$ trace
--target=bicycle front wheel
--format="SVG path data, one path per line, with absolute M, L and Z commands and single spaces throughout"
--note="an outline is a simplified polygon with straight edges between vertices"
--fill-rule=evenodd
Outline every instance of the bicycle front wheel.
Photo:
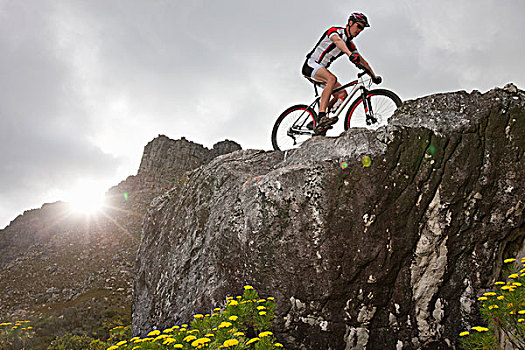
M 314 129 L 316 124 L 317 116 L 316 112 L 306 105 L 295 105 L 284 111 L 278 118 L 272 130 L 272 144 L 275 150 L 280 150 L 282 151 L 299 147 L 300 145 L 314 134 Z
M 353 102 L 347 112 L 344 125 L 344 129 L 347 130 L 352 127 L 364 127 L 372 129 L 377 129 L 378 127 L 386 125 L 388 120 L 394 113 L 397 108 L 401 106 L 402 102 L 400 98 L 393 92 L 389 90 L 379 89 L 368 91 L 367 98 L 373 112 L 373 117 L 377 120 L 371 123 L 367 121 L 365 108 L 362 96 Z

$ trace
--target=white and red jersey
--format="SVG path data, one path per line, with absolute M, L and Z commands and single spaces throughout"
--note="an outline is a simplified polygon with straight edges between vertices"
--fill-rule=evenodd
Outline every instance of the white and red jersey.
M 358 52 L 356 47 L 351 40 L 347 35 L 344 27 L 331 27 L 323 34 L 321 38 L 310 53 L 306 56 L 308 60 L 309 59 L 313 59 L 317 63 L 325 67 L 329 67 L 332 62 L 343 54 L 343 53 L 335 44 L 330 38 L 333 34 L 338 34 L 341 38 L 346 44 L 348 48 L 351 52 Z

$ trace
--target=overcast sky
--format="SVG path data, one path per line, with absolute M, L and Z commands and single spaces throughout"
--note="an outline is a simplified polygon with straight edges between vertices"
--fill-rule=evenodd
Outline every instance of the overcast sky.
M 270 131 L 277 116 L 289 105 L 309 101 L 314 91 L 300 73 L 304 58 L 328 27 L 345 24 L 350 13 L 356 10 L 364 12 L 372 25 L 353 41 L 360 52 L 384 80 L 383 87 L 393 89 L 405 100 L 440 92 L 475 89 L 484 92 L 510 82 L 525 89 L 525 39 L 525 1 L 521 0 L 369 0 L 365 1 L 315 0 L 82 0 L 0 0 L 0 229 L 25 210 L 70 197 L 78 187 L 97 185 L 102 191 L 137 172 L 144 145 L 161 133 L 175 139 L 182 137 L 209 147 L 224 139 L 235 140 L 244 148 L 271 149 Z M 354 79 L 356 70 L 343 58 L 333 64 L 333 71 L 344 81 Z

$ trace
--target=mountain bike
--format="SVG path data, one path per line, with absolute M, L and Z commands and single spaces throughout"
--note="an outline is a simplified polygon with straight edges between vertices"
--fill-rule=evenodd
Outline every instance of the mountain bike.
M 330 114 L 337 117 L 342 113 L 357 93 L 358 97 L 351 104 L 346 113 L 344 121 L 344 130 L 355 127 L 363 127 L 374 129 L 387 124 L 388 119 L 402 103 L 401 99 L 392 91 L 384 89 L 370 89 L 372 82 L 371 77 L 363 78 L 369 72 L 363 71 L 357 74 L 357 79 L 333 90 L 333 95 L 340 91 L 349 87 L 353 87 L 351 91 L 338 107 Z M 317 87 L 325 87 L 322 83 L 309 79 L 314 85 L 315 99 L 310 105 L 300 104 L 288 108 L 279 116 L 274 125 L 272 132 L 272 144 L 275 150 L 286 150 L 298 147 L 309 138 L 315 135 L 314 129 L 319 121 L 318 112 L 320 101 L 320 95 Z

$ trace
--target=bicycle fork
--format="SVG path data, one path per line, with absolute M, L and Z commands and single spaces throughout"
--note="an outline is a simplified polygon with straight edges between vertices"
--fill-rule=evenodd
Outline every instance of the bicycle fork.
M 366 88 L 362 88 L 362 96 L 363 106 L 365 110 L 366 119 L 366 123 L 367 125 L 371 125 L 377 123 L 377 119 L 374 115 L 372 104 L 370 100 L 368 95 L 368 91 Z

